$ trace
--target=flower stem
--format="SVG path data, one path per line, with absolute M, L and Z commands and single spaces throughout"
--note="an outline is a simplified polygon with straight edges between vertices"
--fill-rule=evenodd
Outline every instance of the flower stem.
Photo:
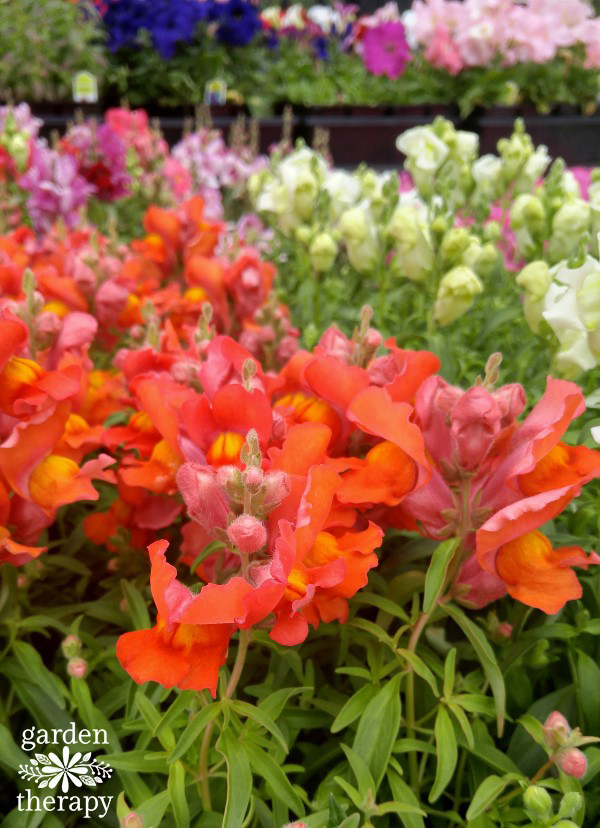
M 202 802 L 204 811 L 212 811 L 212 804 L 209 781 L 208 757 L 211 739 L 215 723 L 214 718 L 206 728 L 202 741 L 199 760 L 198 777 L 200 785 Z M 223 699 L 230 699 L 233 695 L 243 671 L 251 635 L 250 630 L 240 630 L 238 649 L 228 684 Z
M 410 668 L 407 676 L 406 699 L 406 715 L 407 737 L 414 739 L 416 735 L 415 726 L 415 702 L 414 671 Z M 407 649 L 414 653 L 420 637 L 430 617 L 430 613 L 422 613 L 414 626 Z M 417 756 L 415 751 L 409 752 L 409 774 L 411 786 L 418 796 L 419 791 L 419 776 Z

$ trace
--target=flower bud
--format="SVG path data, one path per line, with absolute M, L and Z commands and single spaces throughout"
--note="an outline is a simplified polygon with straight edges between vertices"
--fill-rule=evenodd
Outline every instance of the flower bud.
M 329 233 L 320 233 L 313 241 L 309 249 L 309 253 L 312 266 L 316 272 L 323 273 L 330 270 L 334 263 L 338 253 L 338 245 Z
M 71 659 L 79 655 L 82 645 L 81 639 L 77 635 L 70 634 L 62 641 L 61 646 L 62 652 L 65 658 Z
M 577 779 L 583 778 L 587 771 L 587 760 L 583 752 L 576 748 L 564 748 L 559 751 L 556 758 L 556 764 L 564 773 Z
M 510 219 L 511 227 L 515 230 L 525 227 L 536 235 L 544 231 L 546 217 L 544 206 L 540 199 L 536 196 L 529 194 L 522 194 L 517 197 L 513 203 L 510 213 Z
M 552 815 L 553 809 L 552 799 L 546 789 L 540 786 L 535 785 L 527 788 L 523 795 L 523 799 L 525 807 L 531 819 L 547 819 Z
M 427 234 L 427 229 L 414 208 L 410 206 L 399 206 L 394 211 L 386 229 L 386 235 L 395 240 L 397 253 L 394 262 L 401 275 L 415 282 L 423 281 L 433 266 L 433 250 Z
M 449 268 L 462 262 L 463 256 L 470 246 L 473 238 L 466 228 L 458 227 L 454 227 L 446 233 L 440 246 L 440 254 L 444 268 Z
M 575 792 L 568 792 L 563 797 L 559 807 L 558 816 L 567 820 L 570 820 L 583 806 L 584 802 L 582 794 Z
M 340 218 L 339 227 L 340 232 L 345 240 L 358 243 L 365 241 L 368 235 L 368 228 L 366 211 L 363 207 L 357 206 L 344 212 Z
M 212 467 L 193 463 L 186 463 L 179 468 L 176 477 L 177 485 L 188 508 L 188 514 L 209 532 L 218 527 L 225 528 L 229 511 L 229 506 L 224 491 L 218 483 L 215 471 Z
M 569 820 L 560 820 L 559 822 L 555 823 L 554 824 L 553 828 L 578 828 L 578 826 L 573 821 Z
M 307 828 L 307 826 L 305 822 L 301 821 L 296 821 L 291 823 L 290 823 L 285 826 L 282 827 L 284 828 Z
M 80 657 L 70 658 L 67 664 L 67 672 L 72 678 L 82 679 L 86 676 L 88 669 L 88 664 L 86 660 Z
M 567 720 L 563 714 L 558 711 L 552 711 L 545 721 L 543 728 L 546 741 L 549 747 L 555 749 L 564 744 L 571 734 L 571 728 Z
M 228 527 L 227 534 L 230 542 L 242 552 L 246 554 L 253 554 L 263 547 L 267 541 L 267 531 L 263 523 L 253 516 L 248 514 L 242 514 Z
M 300 244 L 307 245 L 309 244 L 311 237 L 311 231 L 309 227 L 303 225 L 295 229 L 295 235 L 296 239 Z
M 282 471 L 274 471 L 267 474 L 264 481 L 264 486 L 265 494 L 262 503 L 262 508 L 267 511 L 270 511 L 277 507 L 289 494 L 291 487 L 289 479 L 286 473 Z
M 535 299 L 544 299 L 552 279 L 548 265 L 545 261 L 539 260 L 530 263 L 520 272 L 516 278 L 516 283 Z
M 465 266 L 457 266 L 445 274 L 441 280 L 433 312 L 434 320 L 442 327 L 454 321 L 467 311 L 473 302 L 473 298 L 483 292 L 483 286 L 474 272 Z
M 243 474 L 243 480 L 246 486 L 252 489 L 257 490 L 262 485 L 264 478 L 264 474 L 260 468 L 253 466 L 246 468 Z
M 120 821 L 121 828 L 144 828 L 144 821 L 141 816 L 134 812 L 130 812 L 130 813 Z

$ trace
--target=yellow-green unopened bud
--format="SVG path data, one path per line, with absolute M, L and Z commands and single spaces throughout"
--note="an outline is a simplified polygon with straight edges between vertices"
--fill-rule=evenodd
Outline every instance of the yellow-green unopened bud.
M 553 809 L 552 799 L 546 789 L 540 786 L 531 786 L 523 793 L 523 799 L 525 807 L 532 819 L 540 818 L 545 819 L 551 816 Z
M 464 266 L 457 266 L 445 274 L 440 283 L 433 312 L 434 320 L 442 327 L 454 321 L 462 315 L 471 307 L 474 297 L 483 291 L 483 287 L 478 277 L 471 269 Z
M 448 231 L 444 237 L 440 246 L 440 254 L 444 267 L 449 268 L 461 262 L 463 255 L 470 246 L 472 239 L 471 235 L 466 228 L 459 228 L 455 227 Z
M 312 265 L 315 271 L 321 273 L 330 270 L 334 263 L 338 253 L 338 245 L 329 233 L 321 233 L 315 237 L 310 247 L 309 252 Z
M 583 802 L 584 802 L 582 794 L 575 792 L 568 792 L 563 797 L 559 807 L 558 816 L 566 820 L 568 820 L 576 815 L 576 814 L 583 806 Z
M 545 261 L 539 260 L 530 263 L 520 272 L 516 278 L 516 283 L 526 291 L 532 298 L 539 299 L 544 299 L 552 280 L 548 264 Z
M 311 229 L 307 225 L 303 225 L 295 229 L 295 234 L 296 240 L 300 243 L 304 245 L 309 245 L 312 235 Z

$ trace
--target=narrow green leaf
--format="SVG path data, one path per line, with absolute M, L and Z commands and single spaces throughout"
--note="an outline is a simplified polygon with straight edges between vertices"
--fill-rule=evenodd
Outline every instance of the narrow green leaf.
M 207 707 L 202 709 L 190 722 L 179 738 L 175 749 L 169 756 L 169 763 L 175 762 L 186 753 L 188 749 L 192 746 L 200 736 L 207 725 L 219 715 L 222 709 L 222 704 L 219 702 L 214 702 Z
M 172 764 L 170 768 L 167 788 L 169 795 L 172 810 L 177 828 L 189 828 L 190 824 L 190 817 L 185 788 L 185 769 L 182 763 L 178 761 Z
M 154 729 L 153 735 L 158 736 L 162 728 L 171 726 L 181 714 L 185 713 L 190 706 L 192 699 L 197 695 L 195 690 L 185 690 L 180 693 L 160 720 Z
M 274 721 L 276 721 L 285 708 L 287 703 L 290 698 L 312 688 L 304 687 L 297 687 L 295 688 L 285 688 L 275 691 L 268 696 L 264 698 L 259 702 L 258 707 L 266 713 Z
M 448 699 L 451 695 L 453 691 L 455 679 L 455 665 L 457 652 L 456 648 L 452 648 L 449 652 L 446 658 L 444 668 L 444 672 L 443 693 L 445 698 Z
M 250 719 L 272 734 L 287 754 L 289 749 L 281 730 L 264 710 L 251 704 L 241 701 L 233 701 L 232 706 L 237 713 Z
M 355 807 L 361 809 L 363 804 L 363 799 L 360 794 L 360 792 L 344 779 L 339 776 L 335 776 L 334 780 L 342 789 L 347 795 Z
M 439 705 L 434 729 L 435 737 L 437 760 L 435 779 L 429 795 L 429 802 L 433 803 L 439 798 L 452 778 L 456 767 L 458 755 L 456 737 L 450 716 L 444 706 Z
M 378 788 L 384 775 L 399 730 L 401 715 L 401 704 L 399 688 L 402 675 L 397 675 L 389 681 L 383 687 L 368 704 L 360 718 L 352 748 L 358 753 L 368 766 Z
M 368 796 L 369 792 L 374 800 L 376 789 L 375 783 L 367 765 L 363 760 L 356 752 L 342 742 L 341 746 L 346 756 L 351 767 L 357 782 L 360 795 L 363 800 Z
M 150 619 L 146 602 L 139 591 L 126 579 L 121 579 L 121 587 L 126 600 L 128 609 L 134 624 L 135 630 L 147 629 L 151 627 Z
M 401 814 L 414 814 L 422 816 L 426 816 L 426 812 L 421 809 L 417 806 L 405 803 L 387 802 L 377 806 L 376 812 L 378 816 L 382 816 L 390 813 Z
M 159 711 L 153 703 L 146 696 L 141 688 L 136 693 L 136 704 L 144 720 L 151 731 L 157 731 L 161 724 L 161 716 Z M 175 736 L 171 728 L 163 725 L 158 736 L 162 746 L 168 751 L 172 751 L 175 747 L 176 743 Z
M 475 651 L 490 685 L 495 702 L 498 735 L 502 735 L 504 727 L 506 696 L 504 680 L 492 648 L 481 629 L 475 624 L 458 608 L 450 604 L 444 604 L 443 609 L 465 633 Z
M 531 714 L 523 714 L 517 721 L 527 732 L 536 743 L 542 747 L 546 747 L 546 740 L 542 723 Z
M 339 825 L 338 828 L 359 828 L 360 822 L 360 814 L 352 814 L 344 819 Z
M 362 687 L 352 696 L 348 699 L 339 712 L 331 726 L 331 732 L 336 733 L 344 729 L 359 717 L 373 697 L 377 694 L 378 690 L 377 686 L 372 684 L 367 684 Z
M 304 806 L 299 796 L 279 764 L 268 754 L 256 745 L 248 743 L 246 747 L 251 766 L 257 775 L 265 780 L 274 795 L 283 803 L 293 810 L 296 815 L 304 816 Z
M 113 768 L 117 770 L 132 771 L 139 773 L 168 773 L 167 760 L 167 753 L 154 754 L 144 750 L 134 750 L 124 753 L 116 753 L 103 755 L 102 759 L 108 763 Z
M 467 821 L 475 819 L 487 810 L 490 805 L 494 803 L 510 781 L 494 775 L 485 778 L 476 790 L 466 814 Z
M 435 677 L 429 668 L 419 656 L 412 651 L 401 648 L 397 650 L 397 654 L 403 657 L 410 665 L 418 676 L 428 683 L 434 695 L 437 697 L 439 696 L 439 690 L 436 678 Z
M 221 548 L 222 548 L 226 545 L 221 541 L 217 541 L 215 540 L 208 544 L 196 557 L 190 566 L 190 572 L 194 573 L 199 564 L 212 554 Z
M 149 798 L 139 805 L 136 805 L 135 810 L 144 820 L 144 824 L 151 826 L 159 826 L 162 820 L 169 803 L 169 791 L 163 791 Z
M 471 726 L 463 710 L 457 705 L 450 701 L 447 701 L 447 707 L 453 714 L 466 738 L 469 749 L 473 750 L 474 744 L 474 738 Z
M 580 650 L 577 655 L 577 672 L 579 699 L 584 718 L 585 732 L 591 735 L 596 735 L 600 733 L 600 706 L 598 702 L 598 688 L 600 688 L 600 668 L 595 660 Z
M 433 554 L 425 579 L 425 588 L 423 602 L 423 611 L 428 614 L 436 604 L 441 595 L 444 588 L 447 574 L 450 565 L 454 557 L 459 544 L 459 539 L 453 538 L 442 542 L 438 545 Z
M 353 599 L 353 603 L 358 604 L 364 604 L 375 607 L 386 613 L 402 620 L 408 623 L 410 619 L 407 613 L 399 605 L 389 598 L 373 593 L 358 593 Z
M 45 666 L 37 650 L 31 644 L 18 640 L 13 643 L 13 651 L 17 659 L 26 672 L 28 680 L 40 687 L 53 702 L 61 709 L 65 709 L 65 698 L 61 689 L 66 689 L 58 677 L 49 671 Z
M 400 804 L 405 803 L 417 808 L 419 807 L 419 802 L 413 791 L 397 772 L 390 768 L 387 772 L 387 778 L 394 801 Z M 422 816 L 415 813 L 402 812 L 398 814 L 405 828 L 425 828 L 425 824 Z
M 239 740 L 228 728 L 222 732 L 217 743 L 217 748 L 226 760 L 227 768 L 227 797 L 223 821 L 223 828 L 239 828 L 242 824 L 248 808 L 252 790 L 252 776 L 249 760 L 245 748 L 245 744 Z

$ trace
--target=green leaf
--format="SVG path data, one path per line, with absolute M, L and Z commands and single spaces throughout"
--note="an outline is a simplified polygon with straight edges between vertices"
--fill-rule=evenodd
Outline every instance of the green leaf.
M 185 778 L 186 774 L 184 766 L 180 761 L 177 761 L 170 766 L 167 788 L 173 814 L 177 828 L 189 828 L 190 824 L 190 818 L 185 787 Z
M 170 796 L 168 790 L 159 793 L 135 807 L 135 812 L 139 814 L 144 820 L 144 825 L 154 826 L 158 826 L 162 820 L 169 803 Z
M 196 691 L 190 690 L 185 690 L 180 693 L 160 720 L 154 729 L 153 735 L 158 736 L 163 727 L 168 727 L 174 723 L 179 716 L 187 711 L 191 705 L 192 701 L 197 695 Z
M 146 696 L 141 688 L 136 693 L 136 704 L 146 723 L 151 731 L 156 732 L 161 725 L 161 718 L 159 710 L 156 707 Z M 176 744 L 175 736 L 172 729 L 163 725 L 160 729 L 158 737 L 165 750 L 170 751 L 174 749 Z
M 256 774 L 264 780 L 270 788 L 273 794 L 284 804 L 291 808 L 297 816 L 304 816 L 304 807 L 300 798 L 279 764 L 268 754 L 256 745 L 248 743 L 246 749 L 252 767 Z
M 289 699 L 293 696 L 312 689 L 308 687 L 298 687 L 296 688 L 286 688 L 275 691 L 268 696 L 264 698 L 259 702 L 258 707 L 271 717 L 272 720 L 276 721 L 283 711 Z
M 240 701 L 234 701 L 232 704 L 233 709 L 238 713 L 252 720 L 272 734 L 279 743 L 285 752 L 287 753 L 289 749 L 282 733 L 280 729 L 266 712 L 262 709 L 246 702 Z
M 600 706 L 598 702 L 598 688 L 600 688 L 600 668 L 595 660 L 580 650 L 577 655 L 577 673 L 579 698 L 585 722 L 585 732 L 596 735 L 600 732 Z
M 463 631 L 469 640 L 475 651 L 491 687 L 495 702 L 498 736 L 502 735 L 504 727 L 506 692 L 502 674 L 493 651 L 482 630 L 478 627 L 459 609 L 451 604 L 444 604 L 443 609 Z
M 375 607 L 386 613 L 402 620 L 408 623 L 410 619 L 407 613 L 399 605 L 389 598 L 373 593 L 358 593 L 353 599 L 353 604 L 364 604 Z
M 168 773 L 167 760 L 167 753 L 150 753 L 146 750 L 135 750 L 124 753 L 105 754 L 103 758 L 111 767 L 117 770 L 132 771 L 139 773 Z
M 459 539 L 453 538 L 443 542 L 438 545 L 433 554 L 425 579 L 425 588 L 423 602 L 423 612 L 428 613 L 433 609 L 441 595 L 444 588 L 449 567 L 456 553 L 459 543 Z
M 339 785 L 349 798 L 353 805 L 357 808 L 362 810 L 363 802 L 363 798 L 358 790 L 351 785 L 346 780 L 339 776 L 334 776 L 334 781 Z
M 199 564 L 213 553 L 225 546 L 224 542 L 215 540 L 208 544 L 196 557 L 190 566 L 190 572 L 194 573 Z
M 0 761 L 9 767 L 14 769 L 18 768 L 20 764 L 27 764 L 29 756 L 16 744 L 10 731 L 4 724 L 0 724 Z
M 128 609 L 134 624 L 135 630 L 147 629 L 151 627 L 150 619 L 146 602 L 139 591 L 127 580 L 121 579 L 121 587 L 126 600 Z
M 175 762 L 186 753 L 189 748 L 195 743 L 209 723 L 216 719 L 222 710 L 222 704 L 219 702 L 213 702 L 207 707 L 202 709 L 190 722 L 179 738 L 176 747 L 169 756 L 169 763 Z
M 13 651 L 17 659 L 24 669 L 29 680 L 42 689 L 46 694 L 59 708 L 64 710 L 66 706 L 63 692 L 64 686 L 58 677 L 49 671 L 45 666 L 37 650 L 27 642 L 17 640 L 13 644 Z
M 433 803 L 439 798 L 452 778 L 456 767 L 458 755 L 456 737 L 450 716 L 444 706 L 439 705 L 434 729 L 436 746 L 437 762 L 435 779 L 429 795 L 429 802 Z
M 509 781 L 495 775 L 491 775 L 485 779 L 476 790 L 466 814 L 467 820 L 473 820 L 483 813 L 495 801 L 505 788 Z
M 542 723 L 531 714 L 523 714 L 517 721 L 527 732 L 536 743 L 546 749 L 546 740 Z
M 474 745 L 474 738 L 471 726 L 463 710 L 456 704 L 451 701 L 446 702 L 448 708 L 453 714 L 466 738 L 469 749 L 473 749 Z
M 348 760 L 358 784 L 358 790 L 360 795 L 363 800 L 368 796 L 369 792 L 374 800 L 376 789 L 375 783 L 367 765 L 363 760 L 356 752 L 342 742 L 341 746 Z
M 452 693 L 454 687 L 455 677 L 456 648 L 452 648 L 447 655 L 444 667 L 444 674 L 443 693 L 445 698 L 449 699 Z
M 222 732 L 217 743 L 217 748 L 226 760 L 227 768 L 227 797 L 223 821 L 223 828 L 239 828 L 242 824 L 249 805 L 252 789 L 252 775 L 249 761 L 245 746 L 231 730 L 227 729 Z
M 376 808 L 376 813 L 379 817 L 390 813 L 403 814 L 413 814 L 425 816 L 426 812 L 416 806 L 410 804 L 393 802 L 386 802 L 388 803 L 383 803 Z
M 373 697 L 378 693 L 378 687 L 372 684 L 367 684 L 362 687 L 352 696 L 348 699 L 339 712 L 332 724 L 330 729 L 332 733 L 336 733 L 344 729 L 359 717 Z
M 396 653 L 403 657 L 410 665 L 417 675 L 428 683 L 433 693 L 436 697 L 439 696 L 439 690 L 436 678 L 435 677 L 429 668 L 417 654 L 412 651 L 407 649 L 399 648 Z
M 401 702 L 399 688 L 402 675 L 397 675 L 384 685 L 367 705 L 360 719 L 353 744 L 353 748 L 365 762 L 369 768 L 378 788 L 386 769 L 397 736 L 401 717 Z
M 417 808 L 419 807 L 419 802 L 413 791 L 397 772 L 390 768 L 387 770 L 387 778 L 394 801 L 401 804 L 405 803 Z M 421 815 L 413 813 L 400 812 L 399 817 L 405 828 L 425 828 L 425 824 Z

